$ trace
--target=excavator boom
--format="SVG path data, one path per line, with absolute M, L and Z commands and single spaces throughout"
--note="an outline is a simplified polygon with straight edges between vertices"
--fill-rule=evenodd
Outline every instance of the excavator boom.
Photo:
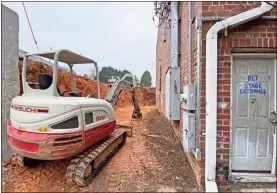
M 126 90 L 130 92 L 132 96 L 132 100 L 134 107 L 133 113 L 132 116 L 133 119 L 141 119 L 141 115 L 140 108 L 138 104 L 135 92 L 136 87 L 137 89 L 137 84 L 133 79 L 132 83 L 124 79 L 131 76 L 133 78 L 131 74 L 127 73 L 120 79 L 115 82 L 111 87 L 109 91 L 104 99 L 110 103 L 113 107 L 117 104 L 119 96 L 122 91 L 122 90 Z

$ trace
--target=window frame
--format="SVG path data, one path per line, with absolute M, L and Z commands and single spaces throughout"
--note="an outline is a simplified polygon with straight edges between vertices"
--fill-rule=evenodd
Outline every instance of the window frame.
M 55 123 L 50 125 L 50 128 L 54 130 L 58 130 L 69 129 L 79 129 L 80 127 L 79 116 L 77 115 L 72 115 L 74 116 L 67 117 L 67 118 Z M 59 128 L 54 128 L 52 127 L 63 123 L 72 119 L 76 119 L 75 118 L 77 119 L 77 127 L 73 127 Z

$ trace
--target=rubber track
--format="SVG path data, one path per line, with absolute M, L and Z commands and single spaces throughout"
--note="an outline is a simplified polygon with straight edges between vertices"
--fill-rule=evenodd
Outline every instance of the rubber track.
M 103 141 L 96 144 L 87 150 L 73 158 L 70 163 L 68 167 L 67 166 L 66 177 L 68 182 L 76 184 L 80 186 L 86 186 L 91 183 L 94 178 L 96 177 L 99 172 L 106 164 L 110 159 L 124 143 L 126 139 L 126 135 L 124 136 L 123 141 L 119 145 L 120 147 L 115 148 L 105 159 L 105 160 L 101 162 L 98 168 L 92 169 L 92 171 L 90 175 L 86 178 L 84 178 L 85 170 L 85 169 L 88 165 L 93 163 L 93 162 L 97 157 L 99 155 L 111 144 L 119 137 L 122 135 L 124 135 L 125 131 L 119 130 L 115 130 L 109 137 L 106 141 Z

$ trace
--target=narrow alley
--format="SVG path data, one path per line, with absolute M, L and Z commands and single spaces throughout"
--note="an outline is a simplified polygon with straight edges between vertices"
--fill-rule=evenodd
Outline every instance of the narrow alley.
M 4 175 L 3 184 L 3 192 L 42 192 L 46 191 L 57 192 L 113 192 L 167 192 L 193 192 L 198 191 L 197 184 L 193 172 L 177 139 L 175 139 L 169 124 L 165 117 L 156 110 L 154 106 L 142 106 L 143 119 L 139 122 L 134 122 L 133 136 L 128 138 L 126 143 L 104 168 L 89 186 L 82 188 L 66 183 L 65 174 L 67 164 L 70 160 L 62 160 L 42 163 L 38 168 L 25 169 L 21 168 L 13 161 L 3 169 Z M 116 118 L 119 124 L 129 124 L 124 121 L 131 113 L 134 107 L 130 106 L 116 108 Z

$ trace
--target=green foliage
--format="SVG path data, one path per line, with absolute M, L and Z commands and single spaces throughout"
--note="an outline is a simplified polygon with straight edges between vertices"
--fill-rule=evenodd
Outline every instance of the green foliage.
M 142 75 L 140 84 L 145 87 L 150 87 L 152 84 L 152 80 L 151 75 L 149 71 L 145 71 Z
M 126 73 L 130 73 L 130 71 L 126 70 L 121 70 L 123 71 L 114 68 L 110 66 L 106 67 L 102 67 L 101 71 L 99 73 L 99 81 L 105 83 L 107 83 L 109 78 L 110 80 L 112 76 L 119 76 L 121 79 Z M 128 81 L 132 81 L 132 79 L 128 77 L 125 79 Z M 96 79 L 96 75 L 95 78 L 93 79 Z

